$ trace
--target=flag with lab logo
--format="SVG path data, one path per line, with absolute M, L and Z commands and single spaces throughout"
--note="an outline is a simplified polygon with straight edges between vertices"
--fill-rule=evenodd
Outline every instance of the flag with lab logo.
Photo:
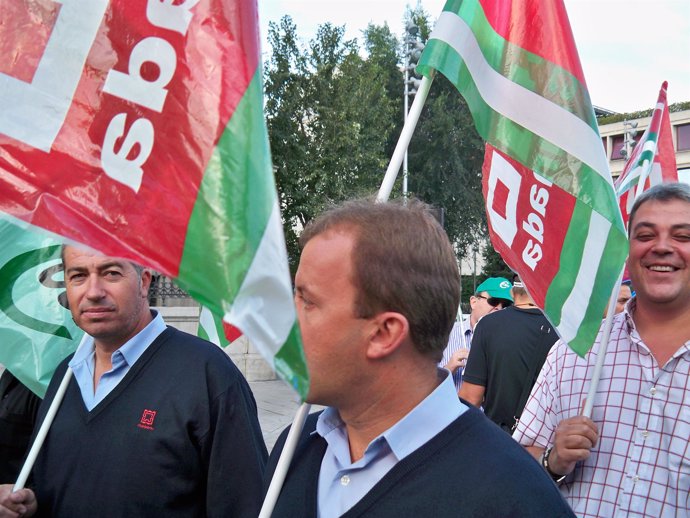
M 417 68 L 428 76 L 433 68 L 444 74 L 466 99 L 479 133 L 488 143 L 484 167 L 484 187 L 489 225 L 493 243 L 508 264 L 519 273 L 533 298 L 556 327 L 561 337 L 579 354 L 584 354 L 593 344 L 605 306 L 627 254 L 627 240 L 597 124 L 564 5 L 562 0 L 528 0 L 523 2 L 474 0 L 448 0 L 435 26 Z
M 36 228 L 45 229 L 108 255 L 127 258 L 167 275 L 205 306 L 244 333 L 284 379 L 304 398 L 309 383 L 298 329 L 263 108 L 257 7 L 255 0 L 198 0 L 182 2 L 110 0 L 76 0 L 68 2 L 38 2 L 22 0 L 5 4 L 0 35 L 0 210 Z

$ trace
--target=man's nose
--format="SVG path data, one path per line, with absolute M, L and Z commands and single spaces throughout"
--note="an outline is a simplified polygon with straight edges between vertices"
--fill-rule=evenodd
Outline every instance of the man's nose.
M 105 290 L 103 288 L 102 280 L 96 275 L 90 275 L 87 281 L 87 287 L 85 295 L 88 299 L 93 300 L 98 300 L 104 297 Z
M 654 241 L 652 249 L 654 253 L 661 254 L 667 254 L 673 252 L 673 247 L 671 241 L 671 237 L 664 235 L 659 235 Z

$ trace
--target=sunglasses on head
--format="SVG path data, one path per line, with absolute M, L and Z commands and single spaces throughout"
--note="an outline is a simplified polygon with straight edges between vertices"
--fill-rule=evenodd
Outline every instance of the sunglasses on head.
M 508 307 L 508 306 L 512 305 L 512 302 L 506 299 L 497 298 L 493 297 L 488 297 L 481 295 L 474 295 L 478 298 L 485 299 L 490 306 L 495 307 L 501 304 L 503 308 L 504 307 Z

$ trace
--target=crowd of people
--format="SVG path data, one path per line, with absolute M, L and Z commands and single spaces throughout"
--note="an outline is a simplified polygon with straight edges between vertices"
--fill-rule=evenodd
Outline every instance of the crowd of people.
M 452 246 L 426 205 L 349 201 L 325 212 L 305 227 L 300 239 L 302 252 L 295 279 L 295 303 L 311 380 L 307 401 L 327 407 L 309 416 L 299 438 L 272 517 L 416 517 L 424 516 L 529 517 L 676 517 L 690 513 L 690 189 L 682 183 L 652 187 L 637 199 L 630 215 L 628 268 L 635 295 L 616 313 L 607 345 L 600 335 L 590 353 L 581 358 L 562 343 L 519 279 L 491 278 L 478 287 L 472 298 L 469 320 L 456 322 L 461 283 Z M 35 516 L 74 517 L 257 516 L 288 434 L 285 429 L 269 457 L 258 424 L 256 404 L 245 379 L 220 348 L 168 326 L 146 301 L 151 272 L 130 262 L 67 245 L 63 251 L 67 297 L 74 320 L 90 337 L 58 367 L 35 420 L 40 425 L 68 367 L 74 373 L 26 488 L 13 492 L 11 483 L 0 486 L 0 517 Z M 591 417 L 581 415 L 594 365 L 605 344 L 607 348 Z

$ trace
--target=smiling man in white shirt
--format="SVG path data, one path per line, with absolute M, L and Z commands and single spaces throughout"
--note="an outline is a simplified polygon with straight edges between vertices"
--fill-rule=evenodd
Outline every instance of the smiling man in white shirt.
M 591 351 L 581 359 L 560 341 L 549 354 L 513 436 L 532 453 L 559 484 L 564 495 L 579 517 L 628 517 L 669 518 L 688 515 L 690 486 L 690 241 L 690 185 L 677 183 L 658 185 L 643 193 L 634 204 L 629 221 L 630 250 L 628 268 L 637 293 L 622 313 L 615 315 L 591 419 L 580 416 L 600 347 L 601 332 Z

